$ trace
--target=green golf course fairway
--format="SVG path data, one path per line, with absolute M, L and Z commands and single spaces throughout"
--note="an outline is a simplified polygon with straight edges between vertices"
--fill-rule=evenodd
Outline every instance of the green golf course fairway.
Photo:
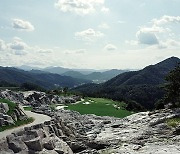
M 125 103 L 102 98 L 85 98 L 84 101 L 82 101 L 76 104 L 69 104 L 67 108 L 65 109 L 74 110 L 72 111 L 77 111 L 81 114 L 94 114 L 100 116 L 108 116 L 122 118 L 132 114 L 134 113 L 130 111 L 128 111 L 123 107 L 125 107 Z

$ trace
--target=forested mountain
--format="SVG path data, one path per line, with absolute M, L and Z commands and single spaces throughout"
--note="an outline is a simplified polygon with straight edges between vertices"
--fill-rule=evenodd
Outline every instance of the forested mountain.
M 77 72 L 82 74 L 85 75 L 89 74 L 96 71 L 97 70 L 89 69 L 73 69 L 61 67 L 48 67 L 40 70 L 52 73 L 58 74 L 62 75 L 61 74 L 71 71 L 69 72 L 73 71 L 74 73 Z
M 63 76 L 62 76 L 58 74 L 47 73 L 43 72 L 39 72 L 35 71 L 36 72 L 30 72 L 10 67 L 0 67 L 0 82 L 5 82 L 13 84 L 14 84 L 32 83 L 38 85 L 44 88 L 49 89 L 57 87 L 72 87 L 80 85 L 91 82 L 91 81 L 86 80 L 82 79 L 76 79 L 71 77 Z
M 32 73 L 49 73 L 58 74 L 64 76 L 69 76 L 75 78 L 89 80 L 93 81 L 95 83 L 101 83 L 111 79 L 116 76 L 122 73 L 130 71 L 128 70 L 120 70 L 116 69 L 108 70 L 102 70 L 84 69 L 73 69 L 61 67 L 53 67 L 39 68 L 23 65 L 19 67 L 16 68 L 27 71 L 30 71 Z
M 69 71 L 62 74 L 62 75 L 66 76 L 70 76 L 76 78 L 91 80 L 96 83 L 101 83 L 113 78 L 114 77 L 125 72 L 128 72 L 128 70 L 121 70 L 113 69 L 111 70 L 110 70 L 102 72 L 93 72 L 89 74 L 85 75 L 79 72 L 75 71 Z
M 102 84 L 90 84 L 81 86 L 74 89 L 75 91 L 82 92 L 83 94 L 91 96 L 104 97 L 110 98 L 116 100 L 134 101 L 139 104 L 146 108 L 150 109 L 154 107 L 154 103 L 163 96 L 164 93 L 161 87 L 162 87 L 165 82 L 165 77 L 179 62 L 180 64 L 180 59 L 175 57 L 171 57 L 155 65 L 152 65 L 148 66 L 141 70 L 137 71 L 128 72 L 121 74 L 110 80 Z

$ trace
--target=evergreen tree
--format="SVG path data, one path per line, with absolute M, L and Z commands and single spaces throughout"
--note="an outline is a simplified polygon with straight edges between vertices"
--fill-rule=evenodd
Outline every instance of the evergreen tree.
M 166 94 L 165 95 L 164 101 L 167 105 L 167 103 L 171 103 L 172 105 L 172 107 L 179 107 L 180 105 L 180 63 L 175 69 L 170 72 L 166 78 L 166 79 L 168 82 L 168 83 L 165 87 Z

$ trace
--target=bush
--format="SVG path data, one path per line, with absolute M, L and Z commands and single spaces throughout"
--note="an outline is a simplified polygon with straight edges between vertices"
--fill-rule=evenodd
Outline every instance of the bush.
M 165 108 L 163 100 L 158 100 L 155 104 L 155 109 L 159 110 L 160 109 L 164 109 Z

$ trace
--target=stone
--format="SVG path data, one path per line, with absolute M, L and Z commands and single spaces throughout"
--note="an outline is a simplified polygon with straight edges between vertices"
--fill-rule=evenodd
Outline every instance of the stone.
M 4 124 L 4 118 L 0 118 L 0 126 L 3 126 Z
M 9 149 L 9 146 L 6 139 L 4 138 L 3 137 L 0 141 L 0 149 L 3 150 L 1 149 L 5 150 L 0 152 L 0 153 L 4 153 L 5 154 L 6 152 L 6 151 L 10 153 L 13 153 L 13 151 Z
M 54 140 L 51 138 L 44 138 L 43 141 L 43 145 L 45 149 L 49 150 L 53 150 L 55 147 Z
M 3 108 L 5 111 L 6 114 L 9 110 L 9 107 L 7 103 L 0 103 L 0 108 Z
M 14 154 L 14 152 L 10 150 L 6 150 L 8 151 L 1 151 L 0 150 L 1 154 Z
M 54 150 L 48 150 L 44 149 L 43 151 L 36 153 L 39 154 L 59 154 Z M 63 152 L 63 154 L 64 154 L 64 153 Z
M 43 147 L 40 137 L 38 137 L 33 139 L 32 139 L 28 141 L 25 141 L 25 143 L 29 149 L 36 151 L 40 151 L 44 148 Z
M 173 132 L 174 135 L 180 135 L 180 126 L 178 126 L 178 128 L 177 126 Z
M 9 141 L 8 143 L 9 147 L 9 149 L 13 150 L 13 152 L 17 153 L 23 150 L 26 150 L 27 148 L 27 147 L 21 139 L 16 137 L 17 138 L 13 138 L 15 139 Z

